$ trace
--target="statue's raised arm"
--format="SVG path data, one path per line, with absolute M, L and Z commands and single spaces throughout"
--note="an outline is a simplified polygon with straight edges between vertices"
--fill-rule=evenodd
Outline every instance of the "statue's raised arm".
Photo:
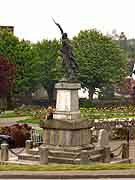
M 61 24 L 56 23 L 56 21 L 52 18 L 54 22 L 58 27 L 60 29 L 62 36 L 64 33 L 64 32 L 61 26 L 59 25 Z
M 64 74 L 68 80 L 73 81 L 77 79 L 76 74 L 76 73 L 78 66 L 75 59 L 73 55 L 72 48 L 69 41 L 67 33 L 65 33 L 60 25 L 61 24 L 56 23 L 56 22 L 53 18 L 54 23 L 57 25 L 61 32 L 62 38 L 62 48 L 60 50 L 62 54 L 63 61 L 62 62 L 63 68 L 65 72 Z

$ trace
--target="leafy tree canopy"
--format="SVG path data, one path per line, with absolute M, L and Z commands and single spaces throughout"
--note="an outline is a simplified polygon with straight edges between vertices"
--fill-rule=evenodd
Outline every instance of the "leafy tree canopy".
M 59 62 L 59 54 L 58 52 L 60 47 L 60 43 L 55 39 L 53 40 L 44 40 L 41 42 L 36 43 L 33 47 L 33 51 L 34 51 L 36 55 L 35 56 L 35 72 L 38 74 L 36 75 L 38 79 L 39 85 L 41 85 L 46 89 L 48 93 L 49 100 L 50 104 L 53 98 L 53 92 L 55 83 L 59 77 L 60 75 L 59 67 L 60 69 Z
M 79 36 L 74 37 L 72 42 L 74 47 L 74 52 L 78 61 L 79 67 L 79 78 L 81 82 L 83 87 L 87 87 L 89 90 L 90 99 L 95 91 L 95 88 L 100 88 L 104 86 L 105 84 L 114 83 L 121 81 L 127 74 L 127 58 L 123 51 L 112 39 L 93 29 L 94 30 L 90 30 L 80 31 L 81 32 L 77 35 Z
M 6 96 L 7 96 L 7 95 L 13 87 L 14 81 L 15 83 L 15 77 L 16 69 L 15 65 L 9 62 L 4 56 L 0 55 L 0 95 L 1 97 Z
M 17 43 L 18 44 L 19 40 L 15 35 L 14 37 L 13 33 L 6 30 L 1 30 L 0 33 L 0 54 L 4 56 L 9 59 L 9 61 L 15 64 L 16 62 L 16 56 L 15 51 Z
M 35 87 L 36 89 L 37 79 L 35 69 L 35 62 L 34 60 L 35 54 L 32 47 L 34 46 L 28 41 L 27 41 L 22 40 L 17 43 L 15 51 L 16 59 L 16 68 L 17 66 L 16 75 L 16 83 L 15 92 L 18 94 L 22 94 L 34 91 Z
M 23 94 L 29 91 L 32 91 L 34 88 L 36 84 L 36 78 L 34 72 L 33 66 L 34 62 L 34 53 L 32 49 L 32 45 L 29 41 L 19 40 L 13 33 L 6 30 L 1 30 L 0 33 L 0 54 L 4 56 L 9 59 L 10 62 L 16 65 L 16 80 L 15 87 L 13 92 L 17 94 Z

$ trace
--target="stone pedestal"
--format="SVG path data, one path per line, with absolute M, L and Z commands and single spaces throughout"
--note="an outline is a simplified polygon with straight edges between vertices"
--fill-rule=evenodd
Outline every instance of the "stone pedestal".
M 53 116 L 53 119 L 62 120 L 76 120 L 80 119 L 79 102 L 78 93 L 78 89 L 82 88 L 81 87 L 80 83 L 62 82 L 58 82 L 55 87 L 57 90 L 56 107 L 56 111 Z
M 65 163 L 80 163 L 81 160 L 79 160 L 82 150 L 88 150 L 93 148 L 92 144 L 91 143 L 91 132 L 92 122 L 88 120 L 81 119 L 79 107 L 79 102 L 78 91 L 81 87 L 80 83 L 76 82 L 60 82 L 56 84 L 57 93 L 56 106 L 56 110 L 54 114 L 53 115 L 53 119 L 43 120 L 41 121 L 40 125 L 43 129 L 43 146 L 48 149 L 48 161 L 50 162 Z
M 60 120 L 53 119 L 51 120 L 42 121 L 40 125 L 43 129 L 43 141 L 44 145 L 48 145 L 53 148 L 59 148 L 68 149 L 68 148 L 81 150 L 82 149 L 85 147 L 88 147 L 91 143 L 91 122 L 90 122 L 87 120 L 71 120 L 73 121 L 65 120 L 62 121 Z
M 43 129 L 43 142 L 45 146 L 52 147 L 59 149 L 59 148 L 68 149 L 68 148 L 72 149 L 76 149 L 80 150 L 84 148 L 84 147 L 88 147 L 91 143 L 91 129 L 90 131 L 91 126 L 91 122 L 87 120 L 82 120 L 80 117 L 79 102 L 78 91 L 81 87 L 80 83 L 76 82 L 75 83 L 71 82 L 60 82 L 56 84 L 57 93 L 56 106 L 56 110 L 54 114 L 53 115 L 53 119 L 51 120 L 47 120 L 43 121 L 42 120 L 40 125 Z

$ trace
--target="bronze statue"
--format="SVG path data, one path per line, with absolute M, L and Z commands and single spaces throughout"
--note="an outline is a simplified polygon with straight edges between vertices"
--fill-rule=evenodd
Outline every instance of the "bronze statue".
M 57 25 L 61 32 L 62 38 L 62 48 L 59 50 L 61 51 L 63 60 L 62 61 L 62 66 L 64 69 L 66 74 L 65 74 L 67 79 L 71 81 L 73 81 L 77 79 L 76 75 L 78 66 L 75 59 L 73 54 L 71 45 L 70 45 L 67 33 L 64 33 L 63 29 L 61 27 L 58 23 L 57 24 L 53 18 L 54 23 Z

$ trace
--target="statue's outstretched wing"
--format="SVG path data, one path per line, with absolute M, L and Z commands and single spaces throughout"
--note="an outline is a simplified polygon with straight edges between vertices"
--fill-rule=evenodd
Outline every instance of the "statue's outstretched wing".
M 59 25 L 61 24 L 56 23 L 56 21 L 52 18 L 54 22 L 58 27 L 60 29 L 62 36 L 64 32 L 61 26 Z

